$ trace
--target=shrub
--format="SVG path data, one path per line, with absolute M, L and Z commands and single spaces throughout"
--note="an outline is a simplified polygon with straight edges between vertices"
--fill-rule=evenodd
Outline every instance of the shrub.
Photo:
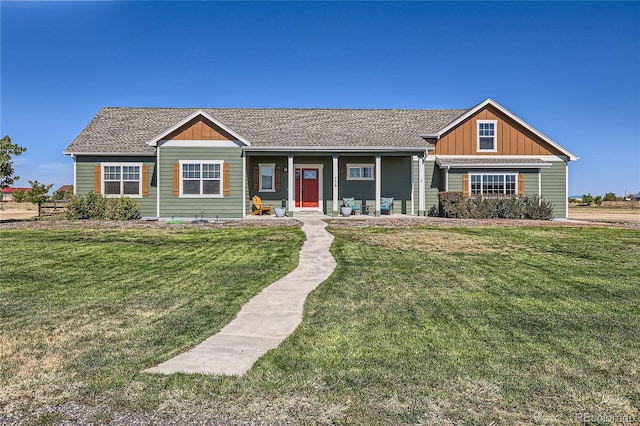
M 78 196 L 70 195 L 70 201 L 65 212 L 67 219 L 93 219 L 116 220 L 132 220 L 141 218 L 140 213 L 139 204 L 134 200 L 128 197 L 116 198 L 109 198 L 99 195 L 92 191 L 85 195 Z
M 528 219 L 539 220 L 551 220 L 553 217 L 553 204 L 536 195 L 529 195 L 522 198 L 524 202 L 525 207 L 524 212 L 525 212 L 524 217 Z
M 612 193 L 609 193 L 605 194 L 604 199 L 604 201 L 616 201 L 617 199 L 615 193 L 610 192 Z
M 18 203 L 21 203 L 26 201 L 26 191 L 25 191 L 21 189 L 17 189 L 12 192 L 12 200 Z
M 465 199 L 463 193 L 459 192 L 439 192 L 439 208 L 440 214 L 444 217 L 450 217 L 455 218 L 460 216 L 462 204 Z
M 582 202 L 588 204 L 586 205 L 591 205 L 594 201 L 594 197 L 589 193 L 587 194 L 583 194 L 582 198 Z
M 511 196 L 490 198 L 471 198 L 465 197 L 463 193 L 457 192 L 439 192 L 440 213 L 442 216 L 451 218 L 484 219 L 496 218 L 513 219 L 521 219 L 523 218 L 541 220 L 549 220 L 553 218 L 553 205 L 549 202 L 535 195 L 520 197 Z

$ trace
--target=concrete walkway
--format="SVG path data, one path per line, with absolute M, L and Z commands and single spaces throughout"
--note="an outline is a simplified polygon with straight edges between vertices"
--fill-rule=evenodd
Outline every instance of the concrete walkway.
M 214 375 L 241 375 L 248 371 L 258 358 L 277 346 L 301 324 L 304 303 L 307 295 L 331 275 L 336 265 L 335 258 L 328 252 L 334 237 L 325 230 L 326 225 L 321 216 L 295 216 L 303 222 L 302 228 L 307 238 L 300 252 L 298 267 L 281 279 L 268 286 L 243 306 L 236 318 L 216 334 L 210 337 L 193 349 L 145 371 L 151 373 L 171 374 L 176 372 L 209 374 Z

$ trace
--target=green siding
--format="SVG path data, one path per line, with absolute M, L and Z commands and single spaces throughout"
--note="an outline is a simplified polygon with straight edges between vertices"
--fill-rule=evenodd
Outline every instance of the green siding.
M 160 190 L 160 218 L 194 218 L 203 214 L 205 218 L 233 218 L 242 217 L 243 200 L 242 151 L 240 147 L 184 147 L 164 146 L 159 149 L 160 166 L 159 164 L 160 176 L 159 182 Z M 173 195 L 173 165 L 181 160 L 221 160 L 230 165 L 230 195 L 222 198 L 186 198 Z
M 425 161 L 425 214 L 427 214 L 432 207 L 438 206 L 438 193 L 441 189 L 440 180 L 440 173 L 439 169 L 434 161 Z
M 567 164 L 563 161 L 552 162 L 552 167 L 543 169 L 541 169 L 541 177 L 542 197 L 546 200 L 551 202 L 554 206 L 553 212 L 555 218 L 566 218 L 567 201 L 566 180 Z
M 146 156 L 140 157 L 102 156 L 80 156 L 76 157 L 76 175 L 75 190 L 77 195 L 83 195 L 94 190 L 95 171 L 95 166 L 105 162 L 120 163 L 142 163 L 148 166 L 149 171 L 148 176 L 149 180 L 148 185 L 148 197 L 133 198 L 139 203 L 142 217 L 148 218 L 152 217 L 156 217 L 156 193 L 157 186 L 155 157 Z
M 555 218 L 566 218 L 566 208 L 567 204 L 566 193 L 566 163 L 561 161 L 551 162 L 552 167 L 540 169 L 541 189 L 541 195 L 544 199 L 553 203 L 554 207 L 553 211 Z M 462 176 L 466 173 L 489 173 L 493 172 L 498 173 L 503 173 L 516 172 L 524 175 L 525 194 L 538 194 L 538 169 L 504 170 L 479 170 L 453 169 L 449 171 L 449 191 L 454 192 L 462 192 Z

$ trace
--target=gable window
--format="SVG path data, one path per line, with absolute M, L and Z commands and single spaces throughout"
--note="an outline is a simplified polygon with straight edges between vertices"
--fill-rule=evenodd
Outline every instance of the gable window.
M 373 164 L 347 164 L 347 180 L 373 180 L 374 178 L 373 172 L 374 166 Z
M 180 161 L 180 167 L 181 171 L 180 196 L 190 196 L 194 197 L 201 196 L 211 197 L 222 196 L 222 161 Z
M 470 174 L 470 194 L 477 196 L 485 196 L 489 197 L 493 196 L 512 195 L 517 195 L 517 174 Z
M 275 164 L 259 164 L 259 190 L 263 192 L 270 192 L 275 191 L 275 178 L 274 180 L 275 172 Z
M 477 120 L 477 151 L 482 152 L 482 151 L 495 152 L 497 151 L 497 120 Z
M 119 196 L 142 197 L 141 186 L 141 175 L 142 163 L 102 163 L 103 189 L 103 193 L 107 196 Z

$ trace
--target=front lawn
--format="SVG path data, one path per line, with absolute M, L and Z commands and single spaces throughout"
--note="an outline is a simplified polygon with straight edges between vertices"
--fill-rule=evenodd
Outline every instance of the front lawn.
M 68 401 L 96 404 L 104 402 L 136 409 L 154 408 L 163 401 L 154 388 L 140 394 L 136 390 L 139 381 L 146 383 L 148 376 L 139 372 L 188 349 L 225 326 L 253 295 L 297 266 L 299 250 L 304 239 L 302 231 L 295 227 L 267 228 L 246 228 L 198 230 L 175 230 L 163 228 L 131 229 L 1 230 L 0 236 L 2 256 L 0 298 L 0 412 Z
M 14 262 L 3 262 L 0 295 L 0 404 L 15 408 L 74 401 L 90 405 L 106 403 L 115 411 L 130 411 L 262 419 L 267 424 L 279 421 L 314 424 L 572 424 L 577 413 L 638 419 L 640 404 L 640 277 L 640 230 L 560 227 L 424 227 L 398 228 L 333 226 L 329 229 L 336 237 L 332 250 L 339 264 L 335 273 L 307 298 L 303 323 L 281 346 L 265 355 L 243 378 L 193 375 L 151 376 L 138 372 L 200 341 L 229 321 L 250 294 L 294 266 L 302 238 L 296 229 L 221 230 L 216 234 L 189 232 L 156 236 L 154 231 L 141 231 L 133 236 L 120 232 L 1 231 L 4 260 L 7 246 Z M 256 237 L 272 239 L 266 252 L 248 241 Z M 200 254 L 195 246 L 213 251 L 214 255 Z

